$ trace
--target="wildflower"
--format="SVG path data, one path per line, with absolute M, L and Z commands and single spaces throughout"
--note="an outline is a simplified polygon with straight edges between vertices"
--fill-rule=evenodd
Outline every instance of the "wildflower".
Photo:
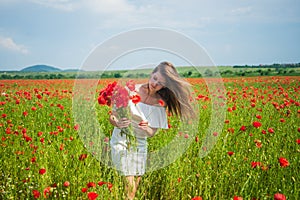
M 107 186 L 109 190 L 110 192 L 113 186 L 113 184 L 109 182 L 108 181 Z
M 88 195 L 88 199 L 91 200 L 95 200 L 98 196 L 99 195 L 95 192 L 89 192 Z
M 138 95 L 134 95 L 131 97 L 131 101 L 135 104 L 139 103 L 141 101 L 141 97 Z
M 274 133 L 274 129 L 272 128 L 268 128 L 268 132 L 270 133 Z
M 65 186 L 63 187 L 69 187 L 70 186 L 70 182 L 69 181 L 65 181 L 63 185 Z
M 241 126 L 240 130 L 242 131 L 246 131 L 246 126 Z
M 285 122 L 285 120 L 286 119 L 282 118 L 281 117 L 280 122 Z
M 274 200 L 286 200 L 286 199 L 285 195 L 280 193 L 276 193 L 275 195 L 274 193 Z
M 239 196 L 234 196 L 233 200 L 243 200 L 243 198 Z
M 281 157 L 280 156 L 279 161 L 281 167 L 285 167 L 289 166 L 289 163 L 287 159 L 283 157 Z
M 40 174 L 42 175 L 46 173 L 46 169 L 45 168 L 41 168 L 39 171 L 39 175 Z
M 259 123 L 261 122 L 255 121 L 254 120 L 253 125 L 256 129 L 257 128 L 261 126 L 263 124 Z
M 37 190 L 33 190 L 32 192 L 35 199 L 39 198 L 40 196 L 40 192 Z
M 260 115 L 256 115 L 257 120 L 258 119 L 262 119 L 262 116 Z
M 88 188 L 95 187 L 96 187 L 96 184 L 93 182 L 89 182 L 87 185 Z
M 43 192 L 44 196 L 44 198 L 47 198 L 47 195 L 51 195 L 51 187 L 46 187 Z
M 87 158 L 87 154 L 82 154 L 79 156 L 79 160 L 82 161 L 86 159 Z
M 202 197 L 198 196 L 196 196 L 191 199 L 192 200 L 202 200 Z
M 36 157 L 32 157 L 34 158 L 31 158 L 31 162 L 33 163 L 36 162 Z
M 79 128 L 79 124 L 77 124 L 74 126 L 74 130 L 78 130 Z
M 100 186 L 104 185 L 105 184 L 107 183 L 103 181 L 99 181 L 98 184 Z
M 165 103 L 161 98 L 159 101 L 159 105 L 163 107 L 165 104 Z
M 255 168 L 261 166 L 261 163 L 260 162 L 256 162 L 255 161 L 251 162 L 252 169 L 253 168 Z
M 226 153 L 230 156 L 231 156 L 235 153 L 233 151 L 229 151 Z

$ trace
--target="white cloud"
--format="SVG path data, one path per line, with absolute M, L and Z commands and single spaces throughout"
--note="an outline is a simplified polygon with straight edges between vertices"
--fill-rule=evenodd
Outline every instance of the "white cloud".
M 81 5 L 84 6 L 88 7 L 88 9 L 93 10 L 93 11 L 105 14 L 118 14 L 135 12 L 137 8 L 134 5 L 130 4 L 125 0 L 83 0 L 85 1 L 81 1 Z
M 71 0 L 29 0 L 29 2 L 38 4 L 43 6 L 60 10 L 67 11 L 71 11 L 75 10 L 77 6 L 77 2 L 75 0 L 75 2 Z
M 251 13 L 252 9 L 252 7 L 250 6 L 246 6 L 248 7 L 241 7 L 234 9 L 231 10 L 231 14 L 236 15 L 247 15 Z
M 28 54 L 29 52 L 29 51 L 24 45 L 16 44 L 13 40 L 12 38 L 6 37 L 1 37 L 0 35 L 0 47 L 13 51 L 18 52 L 24 54 Z

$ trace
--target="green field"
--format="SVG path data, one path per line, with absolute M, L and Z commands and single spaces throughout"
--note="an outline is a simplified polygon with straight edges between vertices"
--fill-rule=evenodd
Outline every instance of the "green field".
M 179 133 L 176 128 L 178 121 L 170 118 L 170 128 L 149 139 L 149 152 L 155 151 L 166 145 L 172 138 L 177 137 L 183 140 L 190 140 L 191 144 L 185 153 L 173 163 L 161 169 L 146 173 L 143 177 L 136 198 L 153 200 L 164 199 L 168 200 L 195 199 L 205 199 L 228 200 L 240 197 L 244 199 L 274 199 L 274 195 L 283 194 L 287 199 L 296 200 L 300 198 L 300 164 L 300 76 L 267 76 L 265 77 L 250 77 L 222 78 L 226 89 L 222 98 L 226 99 L 225 109 L 226 113 L 222 131 L 212 133 L 211 137 L 218 137 L 217 143 L 207 156 L 200 157 L 199 153 L 204 151 L 202 143 L 211 120 L 212 114 L 211 108 L 213 103 L 204 81 L 200 78 L 188 79 L 194 88 L 194 94 L 200 109 L 199 115 L 200 119 L 196 133 Z M 72 108 L 72 98 L 75 94 L 73 90 L 74 80 L 70 79 L 58 79 L 54 80 L 0 80 L 0 135 L 1 139 L 0 162 L 0 199 L 32 199 L 36 198 L 63 199 L 88 199 L 88 196 L 98 195 L 97 199 L 124 199 L 124 187 L 122 177 L 113 169 L 100 162 L 93 154 L 87 151 L 86 145 L 93 145 L 92 141 L 88 144 L 84 144 L 78 133 L 80 127 L 75 123 Z M 113 128 L 108 119 L 109 107 L 98 105 L 96 99 L 89 99 L 95 102 L 95 106 L 98 113 L 97 118 L 99 125 L 106 136 L 105 141 L 109 140 Z M 99 82 L 98 89 L 104 87 L 111 79 L 104 79 Z

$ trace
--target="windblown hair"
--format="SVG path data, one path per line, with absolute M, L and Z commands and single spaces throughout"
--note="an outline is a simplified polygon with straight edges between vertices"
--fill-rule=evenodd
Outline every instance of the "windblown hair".
M 188 119 L 195 116 L 194 109 L 191 104 L 191 85 L 186 81 L 180 77 L 176 69 L 171 62 L 161 62 L 151 73 L 160 72 L 165 79 L 165 84 L 163 88 L 157 92 L 165 102 L 168 110 L 171 114 L 175 115 L 180 116 L 181 119 Z

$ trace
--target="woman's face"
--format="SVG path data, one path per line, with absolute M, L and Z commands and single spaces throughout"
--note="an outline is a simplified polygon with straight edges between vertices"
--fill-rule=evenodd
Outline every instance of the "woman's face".
M 157 72 L 151 74 L 151 76 L 149 80 L 149 86 L 150 92 L 156 92 L 163 88 L 164 86 L 165 88 L 165 79 L 158 70 Z

